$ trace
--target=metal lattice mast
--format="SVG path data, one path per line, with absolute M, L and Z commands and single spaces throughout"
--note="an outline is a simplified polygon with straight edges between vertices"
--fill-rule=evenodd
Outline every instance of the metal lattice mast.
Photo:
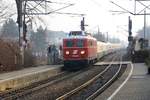
M 113 11 L 111 12 L 122 13 L 129 13 L 129 14 L 137 16 L 138 15 L 144 15 L 144 36 L 143 37 L 145 41 L 146 29 L 146 15 L 150 15 L 150 0 L 134 0 L 134 11 L 133 12 L 128 10 L 125 8 L 117 4 L 112 1 L 110 2 L 113 4 L 123 10 L 124 11 Z M 128 39 L 129 43 L 129 47 L 132 47 L 130 48 L 131 50 L 133 46 L 132 46 L 133 40 L 132 33 L 131 28 L 132 30 L 132 21 L 129 16 L 129 26 L 128 24 L 129 28 L 129 35 Z
M 146 36 L 146 15 L 150 15 L 150 3 L 149 5 L 150 1 L 150 0 L 135 0 L 134 14 L 137 15 L 144 15 L 144 31 L 143 36 L 144 40 Z M 139 7 L 138 4 L 142 6 L 144 8 L 139 10 L 138 11 Z

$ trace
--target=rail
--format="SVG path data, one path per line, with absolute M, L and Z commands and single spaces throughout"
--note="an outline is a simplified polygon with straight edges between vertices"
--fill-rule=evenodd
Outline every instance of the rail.
M 94 77 L 90 80 L 80 86 L 69 92 L 57 98 L 56 100 L 64 100 L 70 97 L 74 94 L 78 92 L 84 88 L 85 88 L 91 84 L 97 79 L 100 77 L 102 77 L 102 74 L 106 72 L 111 66 L 115 58 L 116 57 L 114 57 L 110 64 L 104 69 L 106 70 L 104 70 L 100 73 Z M 119 73 L 119 72 L 120 71 L 116 72 Z M 116 73 L 115 77 L 117 75 Z M 93 97 L 92 95 L 91 97 Z M 89 99 L 90 99 L 90 98 L 89 97 Z

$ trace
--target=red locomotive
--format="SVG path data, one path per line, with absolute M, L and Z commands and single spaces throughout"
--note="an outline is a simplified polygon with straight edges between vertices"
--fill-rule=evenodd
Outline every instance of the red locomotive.
M 112 52 L 114 48 L 113 49 L 114 45 L 113 47 L 112 45 L 101 42 L 97 42 L 97 40 L 83 31 L 72 31 L 69 33 L 69 37 L 68 37 L 64 39 L 63 40 L 63 53 L 64 67 L 75 68 L 79 67 L 79 68 L 84 66 L 88 66 L 89 64 L 93 63 L 99 59 L 99 58 L 108 53 Z

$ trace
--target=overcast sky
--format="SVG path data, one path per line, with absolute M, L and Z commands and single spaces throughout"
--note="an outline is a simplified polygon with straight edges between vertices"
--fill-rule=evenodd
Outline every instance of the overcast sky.
M 86 14 L 85 19 L 86 24 L 88 24 L 88 27 L 85 28 L 88 30 L 93 31 L 97 30 L 98 25 L 100 29 L 100 31 L 105 32 L 109 32 L 110 36 L 117 37 L 118 37 L 124 40 L 127 40 L 127 37 L 128 33 L 126 32 L 128 28 L 128 16 L 132 16 L 131 17 L 133 20 L 133 35 L 137 34 L 135 32 L 142 28 L 143 26 L 143 16 L 135 16 L 128 14 L 130 13 L 124 14 L 114 14 L 111 12 L 110 12 L 111 10 L 118 11 L 124 11 L 110 2 L 110 0 L 69 0 L 68 1 L 75 4 L 74 6 L 66 8 L 67 9 L 61 10 L 61 12 L 65 12 L 82 13 Z M 79 30 L 80 26 L 80 20 L 83 18 L 79 17 L 71 17 L 67 15 L 51 15 L 53 16 L 52 20 L 50 17 L 48 18 L 47 19 L 49 23 L 47 23 L 48 27 L 55 30 L 63 30 L 67 31 L 74 30 Z M 134 0 L 111 0 L 113 1 L 117 4 L 126 9 L 133 12 L 134 10 Z M 143 9 L 142 6 L 141 9 Z M 63 0 L 65 1 L 67 0 Z
M 118 11 L 123 11 L 123 10 L 111 3 L 109 2 L 112 1 L 124 8 L 129 10 L 133 12 L 134 10 L 134 0 L 52 0 L 50 1 L 58 2 L 62 2 L 71 3 L 75 4 L 75 5 L 59 11 L 59 12 L 76 13 L 82 14 L 86 14 L 85 19 L 86 24 L 88 25 L 86 28 L 86 30 L 92 31 L 96 31 L 99 25 L 99 27 L 100 31 L 105 32 L 109 32 L 110 37 L 118 37 L 124 40 L 127 40 L 127 37 L 128 33 L 126 32 L 128 28 L 128 16 L 132 16 L 131 17 L 133 20 L 133 35 L 135 35 L 137 31 L 143 27 L 143 16 L 134 16 L 127 13 L 128 14 L 112 14 L 114 13 L 110 12 L 111 10 Z M 72 30 L 79 30 L 80 28 L 80 22 L 82 18 L 82 17 L 77 16 L 63 15 L 56 14 L 52 14 L 47 16 L 42 16 L 44 22 L 47 28 L 51 30 L 61 31 L 65 31 L 68 32 Z M 53 4 L 55 5 L 51 5 L 52 10 L 53 9 L 56 9 L 65 5 L 59 5 Z M 143 9 L 143 7 L 139 5 L 137 6 L 139 6 L 138 10 Z M 149 24 L 148 21 L 149 20 L 147 17 L 147 25 Z M 2 0 L 4 1 L 6 0 Z M 11 1 L 13 0 L 9 0 Z

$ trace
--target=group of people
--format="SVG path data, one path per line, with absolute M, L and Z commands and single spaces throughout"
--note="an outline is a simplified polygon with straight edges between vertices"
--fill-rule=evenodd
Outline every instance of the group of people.
M 47 52 L 48 50 L 47 54 L 48 60 L 48 64 L 57 64 L 59 61 L 59 49 L 54 45 L 49 45 L 48 49 Z

